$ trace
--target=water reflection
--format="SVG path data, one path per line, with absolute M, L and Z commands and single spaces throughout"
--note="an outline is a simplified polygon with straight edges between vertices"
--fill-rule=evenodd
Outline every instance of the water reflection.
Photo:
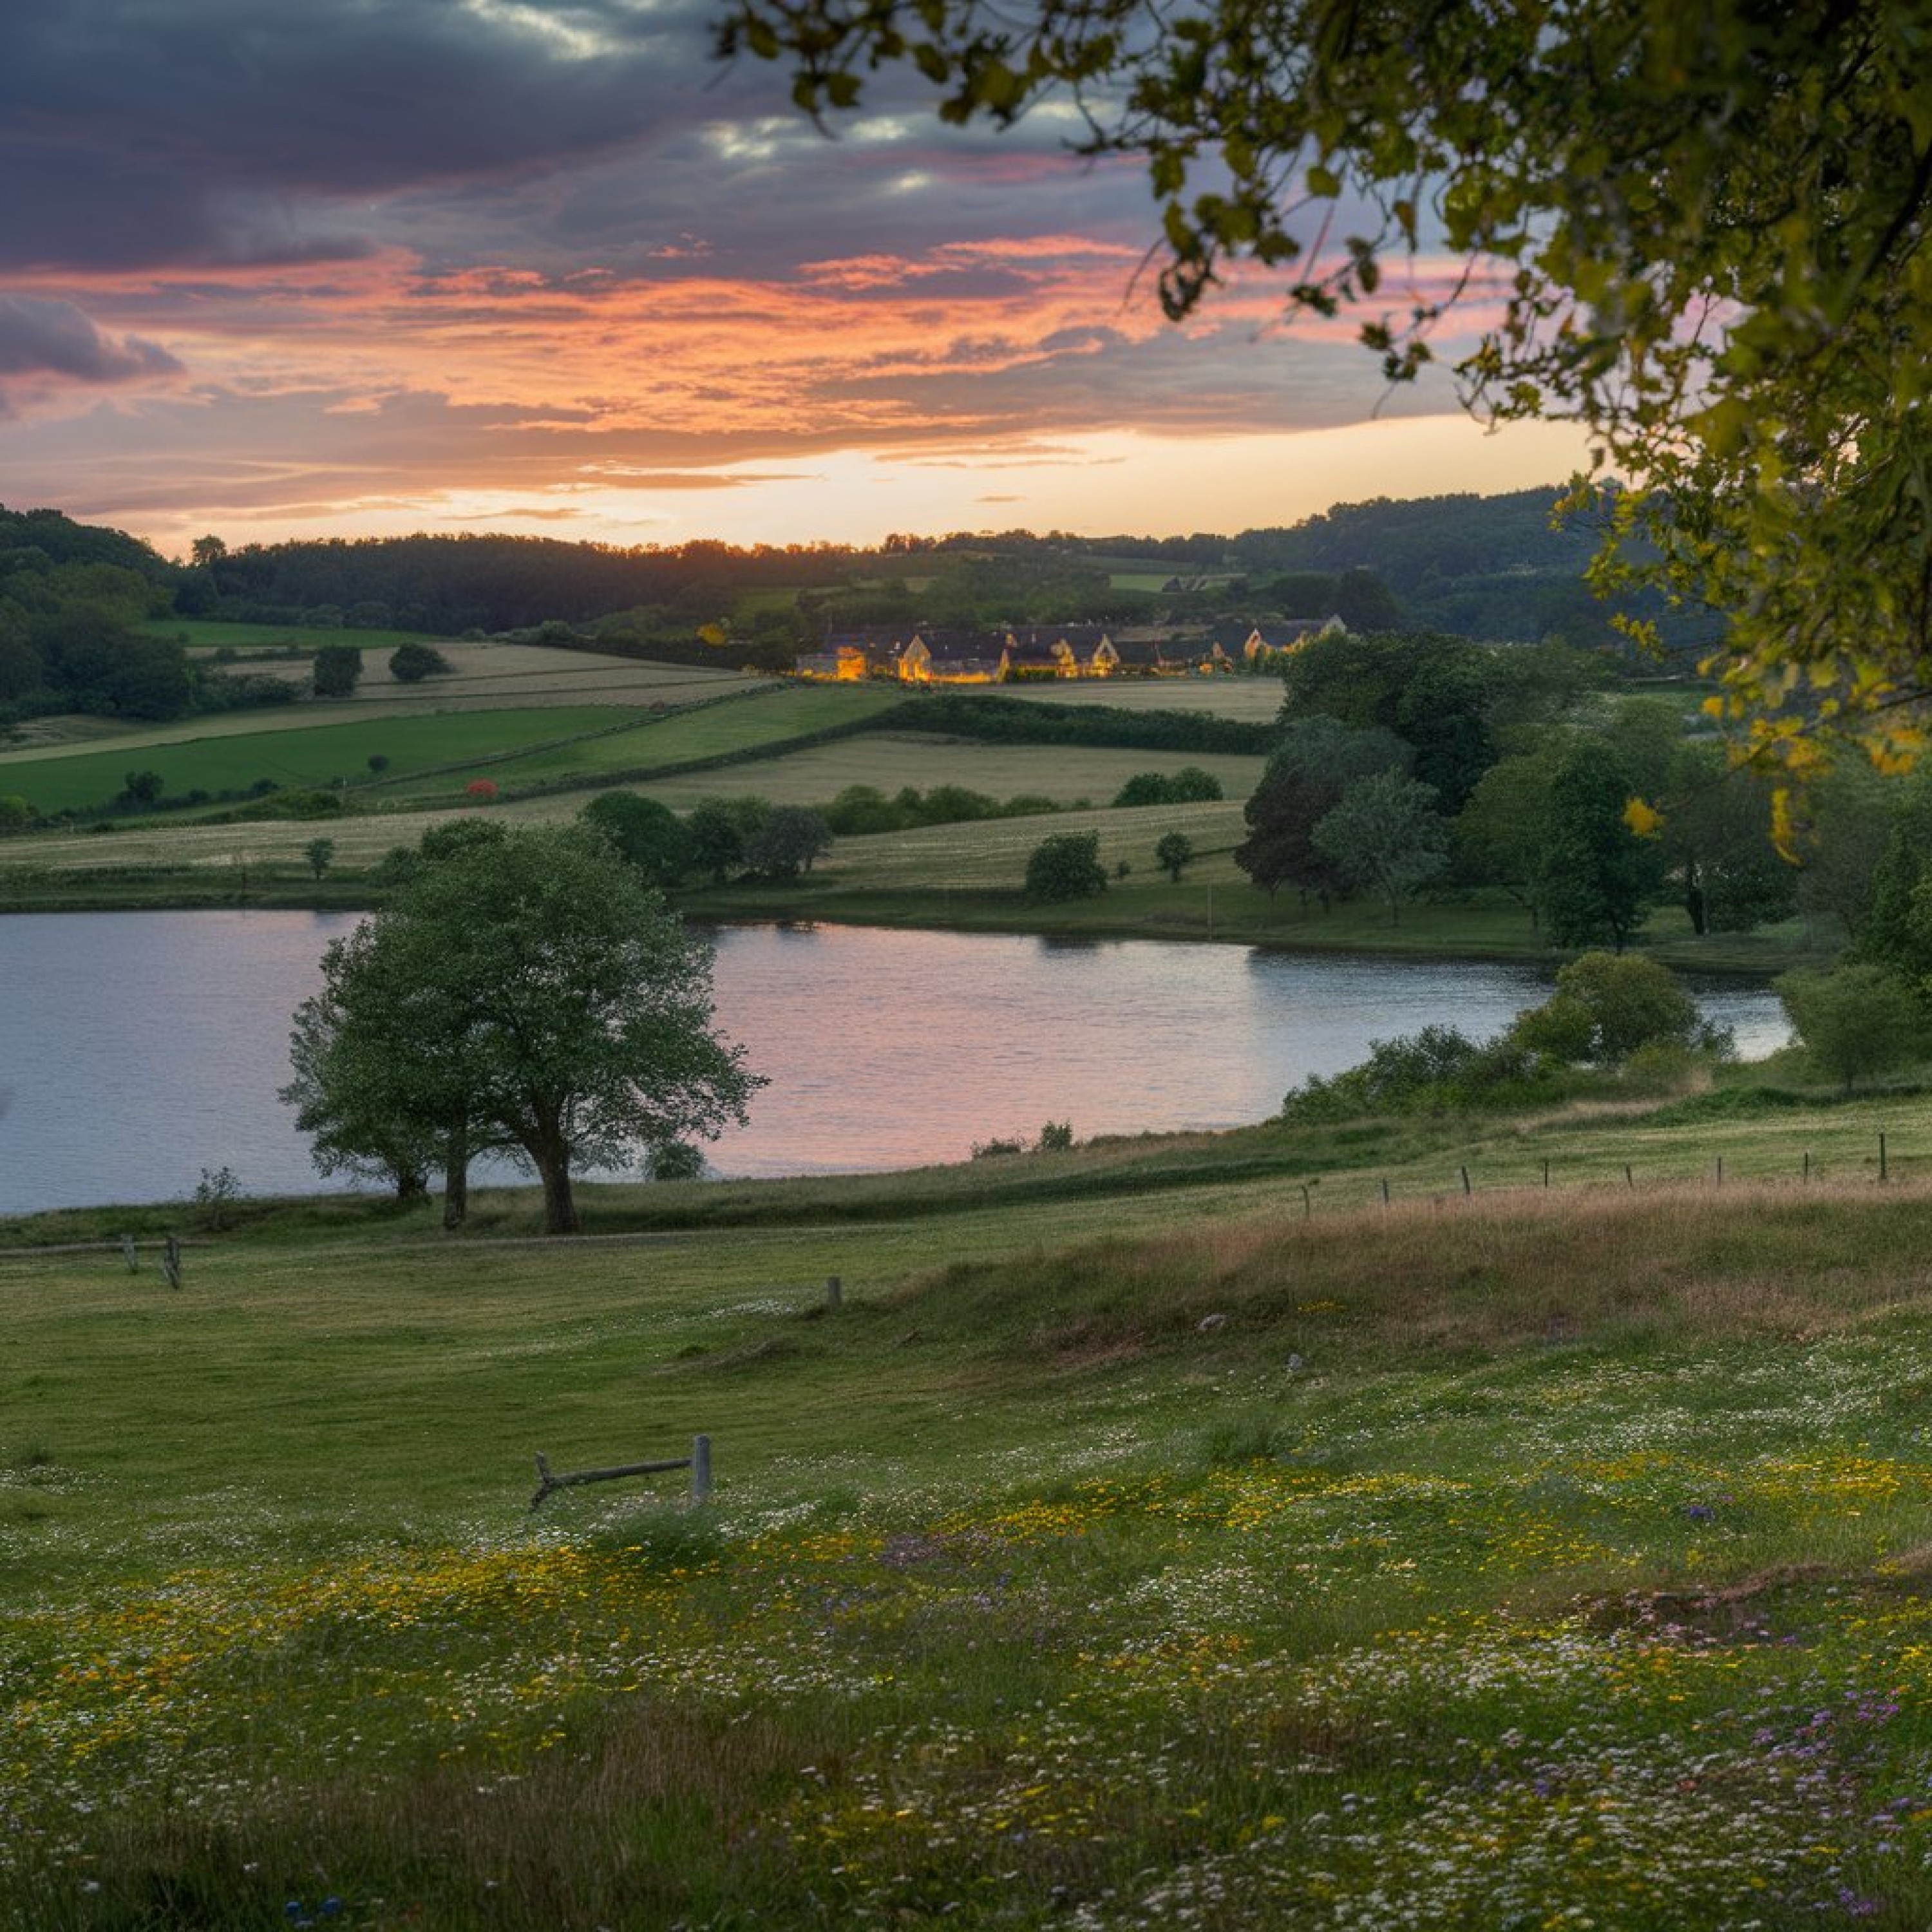
M 1370 1042 L 1442 1022 L 1480 1037 L 1546 993 L 1535 970 L 1514 964 L 1328 958 L 1190 944 L 886 931 L 797 924 L 717 932 L 719 1022 L 771 1084 L 755 1100 L 752 1125 L 716 1144 L 714 1163 L 728 1174 L 765 1174 L 894 1167 L 965 1157 L 975 1141 L 1036 1136 L 1046 1122 L 1068 1120 L 1078 1136 L 1226 1125 L 1264 1118 L 1292 1084 L 1359 1061 Z M 304 1191 L 322 1186 L 275 1090 L 285 1082 L 290 1014 L 317 986 L 322 949 L 352 918 L 303 912 L 18 915 L 0 920 L 0 1090 L 13 1094 L 0 1124 L 0 1210 L 187 1196 L 202 1168 L 229 1166 L 253 1192 Z M 1775 1000 L 1764 991 L 1726 987 L 1705 1005 L 1738 1028 L 1743 1051 L 1766 1052 L 1783 1036 Z

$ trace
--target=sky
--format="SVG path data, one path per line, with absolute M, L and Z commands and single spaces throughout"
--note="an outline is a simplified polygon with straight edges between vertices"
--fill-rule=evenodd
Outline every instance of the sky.
M 1283 323 L 1279 290 L 1259 274 L 1234 280 L 1184 326 L 1162 320 L 1146 257 L 1157 223 L 1140 169 L 1074 155 L 1071 112 L 1048 106 L 1006 134 L 943 128 L 915 80 L 886 76 L 830 139 L 791 110 L 782 68 L 716 62 L 703 0 L 38 0 L 0 10 L 0 499 L 130 530 L 178 557 L 203 533 L 235 545 L 298 538 L 488 530 L 618 544 L 877 542 L 887 534 L 1017 528 L 1160 536 L 1292 523 L 1338 502 L 1554 483 L 1583 460 L 1574 432 L 1539 424 L 1489 434 L 1461 417 L 1444 379 L 1391 394 L 1348 322 Z

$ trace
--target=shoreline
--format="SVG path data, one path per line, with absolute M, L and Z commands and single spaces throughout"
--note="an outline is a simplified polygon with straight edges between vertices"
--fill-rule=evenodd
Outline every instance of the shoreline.
M 1012 893 L 938 887 L 885 892 L 814 891 L 797 886 L 708 889 L 675 896 L 672 908 L 695 925 L 831 926 L 873 929 L 1030 936 L 1064 942 L 1136 940 L 1248 946 L 1293 955 L 1518 963 L 1552 970 L 1574 952 L 1556 949 L 1492 908 L 1464 902 L 1414 905 L 1406 924 L 1392 925 L 1357 901 L 1313 915 L 1302 908 L 1269 907 L 1256 919 L 1249 889 L 1231 886 L 1217 916 L 1202 908 L 1149 908 L 1146 888 L 1118 890 L 1094 899 L 1035 908 Z M 370 912 L 382 902 L 364 880 L 272 881 L 244 892 L 226 878 L 196 891 L 183 877 L 95 890 L 25 892 L 0 868 L 0 919 L 42 914 L 272 910 Z M 1676 907 L 1660 907 L 1631 948 L 1684 974 L 1763 983 L 1796 966 L 1828 962 L 1837 952 L 1791 922 L 1766 933 L 1696 936 Z

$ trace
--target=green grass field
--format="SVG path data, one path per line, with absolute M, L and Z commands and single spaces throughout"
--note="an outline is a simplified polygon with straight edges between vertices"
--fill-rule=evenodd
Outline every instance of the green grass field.
M 909 1176 L 588 1191 L 592 1240 L 527 1241 L 528 1197 L 488 1194 L 464 1238 L 346 1201 L 290 1207 L 192 1243 L 178 1292 L 111 1249 L 0 1254 L 8 1342 L 0 1409 L 0 1923 L 39 1932 L 334 1924 L 380 1928 L 1196 1927 L 1918 1927 L 1931 1912 L 1932 1329 L 1931 1143 L 1916 1096 L 1816 1107 L 1724 1097 L 1511 1123 L 1367 1123 L 1354 1148 L 1273 1130 L 1007 1158 Z M 680 1473 L 530 1501 L 537 1450 L 560 1470 L 677 1456 L 700 1431 L 713 1442 L 714 1502 L 682 1507 Z M 11 1231 L 75 1238 L 152 1221 L 107 1214 Z M 1908 1154 L 1881 1187 L 1870 1162 L 1880 1124 Z
M 143 748 L 138 756 L 124 747 L 17 761 L 4 767 L 6 783 L 44 813 L 101 806 L 118 793 L 134 764 L 158 770 L 171 796 L 194 790 L 239 791 L 264 778 L 277 787 L 328 788 L 340 779 L 362 787 L 373 782 L 367 758 L 380 754 L 391 761 L 381 789 L 406 796 L 412 772 L 472 762 L 476 770 L 443 782 L 441 788 L 460 792 L 468 776 L 495 776 L 502 762 L 554 764 L 561 754 L 539 748 L 634 722 L 641 734 L 652 722 L 612 706 L 464 711 L 442 716 L 382 717 L 314 726 L 310 729 L 224 734 Z
M 1103 705 L 1126 710 L 1196 712 L 1246 722 L 1269 723 L 1279 717 L 1283 689 L 1278 677 L 1230 676 L 1024 682 L 1000 687 L 998 695 L 1045 703 Z
M 1190 765 L 1207 770 L 1220 781 L 1227 797 L 1244 800 L 1257 784 L 1266 761 L 1261 758 L 1096 747 L 1015 746 L 879 731 L 795 752 L 781 752 L 746 770 L 741 780 L 732 773 L 698 772 L 647 782 L 637 788 L 680 811 L 721 790 L 746 790 L 778 803 L 826 804 L 850 785 L 868 784 L 891 796 L 907 786 L 923 791 L 940 784 L 961 785 L 1002 800 L 1021 794 L 1046 797 L 1064 805 L 1082 799 L 1102 807 L 1133 775 L 1152 770 L 1170 773 Z
M 282 786 L 328 786 L 344 778 L 380 808 L 401 808 L 428 802 L 455 806 L 470 778 L 486 776 L 502 789 L 578 780 L 586 789 L 628 772 L 776 747 L 890 703 L 890 697 L 792 685 L 734 681 L 682 686 L 678 700 L 572 706 L 551 702 L 521 709 L 459 703 L 436 712 L 346 713 L 340 709 L 302 729 L 218 730 L 202 736 L 11 755 L 0 764 L 0 778 L 43 813 L 101 806 L 120 790 L 127 772 L 139 765 L 160 771 L 169 794 L 243 789 L 265 777 Z M 390 761 L 378 782 L 367 766 L 374 754 Z

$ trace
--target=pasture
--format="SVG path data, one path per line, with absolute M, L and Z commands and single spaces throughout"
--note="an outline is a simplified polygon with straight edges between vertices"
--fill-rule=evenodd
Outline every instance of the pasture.
M 1932 1343 L 1922 1179 L 1877 1186 L 1851 1157 L 1876 1106 L 1808 1114 L 1810 1136 L 1850 1136 L 1829 1184 L 1755 1184 L 1602 1177 L 1640 1118 L 1516 1123 L 1524 1166 L 1550 1154 L 1568 1185 L 1460 1194 L 1428 1178 L 1486 1158 L 1462 1126 L 1411 1124 L 1393 1206 L 1331 1142 L 1312 1214 L 1292 1182 L 1305 1150 L 1278 1131 L 1027 1156 L 880 1180 L 591 1190 L 595 1240 L 528 1243 L 526 1200 L 486 1195 L 466 1237 L 344 1202 L 291 1208 L 191 1244 L 178 1292 L 112 1251 L 0 1256 L 10 1398 L 0 1417 L 2 1923 L 35 1932 L 332 1922 L 363 1928 L 956 1925 L 1347 1928 L 1586 1924 L 1617 1932 L 1922 1922 L 1932 1906 L 1932 1704 L 1922 1681 L 1932 1628 Z M 718 1484 L 706 1510 L 680 1504 L 680 1477 L 562 1492 L 530 1514 L 534 1450 L 562 1469 L 676 1454 L 709 1433 Z M 1694 1177 L 1718 1134 L 1738 1172 L 1749 1124 L 1670 1124 L 1648 1128 Z M 656 1201 L 664 1232 L 620 1232 Z
M 1278 677 L 1219 675 L 1210 676 L 1024 681 L 999 687 L 999 695 L 1043 703 L 1102 705 L 1124 710 L 1192 712 L 1256 723 L 1273 723 L 1282 710 L 1282 687 Z
M 1067 806 L 1082 800 L 1102 807 L 1136 773 L 1151 770 L 1172 772 L 1191 765 L 1208 771 L 1220 782 L 1226 796 L 1244 800 L 1258 782 L 1266 760 L 1246 756 L 1095 747 L 1006 745 L 915 734 L 876 732 L 796 752 L 779 751 L 742 772 L 692 772 L 648 780 L 634 788 L 680 811 L 722 790 L 753 791 L 776 803 L 826 804 L 850 785 L 870 785 L 890 796 L 907 786 L 924 791 L 940 784 L 960 785 L 1000 800 L 1028 794 Z
M 389 760 L 380 788 L 397 793 L 419 773 L 461 767 L 439 788 L 459 794 L 468 778 L 491 774 L 504 763 L 541 757 L 560 745 L 614 728 L 642 731 L 656 720 L 602 706 L 538 708 L 526 711 L 479 710 L 412 717 L 373 715 L 367 720 L 314 724 L 307 730 L 236 731 L 140 747 L 139 757 L 128 746 L 22 760 L 3 767 L 6 783 L 44 813 L 101 806 L 121 790 L 126 772 L 138 764 L 159 772 L 170 796 L 194 790 L 241 792 L 261 782 L 268 788 L 374 786 L 368 758 L 379 755 Z
M 169 794 L 243 790 L 265 778 L 279 787 L 355 787 L 361 803 L 398 809 L 431 802 L 458 806 L 470 780 L 486 776 L 501 789 L 580 782 L 586 789 L 636 771 L 754 752 L 838 724 L 892 700 L 832 689 L 733 680 L 652 687 L 662 694 L 646 704 L 546 703 L 522 710 L 459 701 L 436 711 L 302 707 L 295 720 L 277 713 L 268 728 L 242 728 L 235 716 L 214 722 L 229 728 L 163 738 L 158 735 L 52 752 L 16 753 L 0 764 L 4 782 L 43 812 L 100 806 L 114 796 L 136 764 L 160 772 Z M 388 760 L 380 778 L 368 766 L 372 755 Z

